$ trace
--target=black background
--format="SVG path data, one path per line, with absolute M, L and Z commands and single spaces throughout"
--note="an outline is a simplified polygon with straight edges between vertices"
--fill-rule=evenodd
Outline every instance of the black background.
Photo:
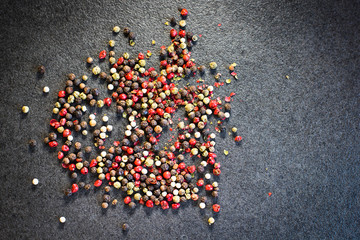
M 193 1 L 178 2 L 174 1 L 34 1 L 1 1 L 0 9 L 1 19 L 1 130 L 0 147 L 1 151 L 0 236 L 4 239 L 106 239 L 267 239 L 360 239 L 360 183 L 359 84 L 360 68 L 359 1 Z M 104 212 L 100 207 L 102 191 L 81 193 L 66 201 L 62 191 L 72 183 L 61 167 L 55 153 L 40 143 L 49 129 L 48 125 L 57 91 L 63 89 L 67 73 L 73 72 L 78 76 L 90 73 L 84 61 L 89 56 L 96 57 L 99 51 L 106 48 L 107 40 L 114 39 L 117 43 L 115 50 L 118 55 L 126 51 L 133 55 L 150 49 L 154 54 L 148 65 L 158 66 L 157 55 L 160 46 L 169 44 L 169 27 L 164 24 L 173 15 L 179 20 L 178 5 L 188 8 L 187 29 L 202 35 L 192 54 L 198 64 L 206 64 L 216 60 L 224 79 L 229 77 L 226 67 L 236 61 L 239 80 L 216 90 L 216 95 L 223 96 L 235 91 L 232 115 L 227 127 L 237 126 L 244 139 L 240 147 L 228 136 L 217 139 L 217 150 L 222 167 L 219 202 L 223 208 L 210 228 L 205 221 L 212 215 L 210 210 L 202 211 L 191 203 L 177 210 L 146 209 L 141 206 L 130 212 L 122 203 Z M 110 29 L 116 25 L 130 27 L 137 34 L 136 47 L 130 47 L 123 35 L 113 36 Z M 40 64 L 45 65 L 47 71 L 43 78 L 37 78 L 36 67 Z M 33 137 L 39 143 L 35 151 L 30 151 L 27 143 Z M 126 221 L 131 227 L 125 235 L 119 226 Z M 214 83 L 214 77 L 208 71 L 204 78 L 208 84 Z M 30 112 L 25 116 L 20 112 L 23 105 L 30 106 Z M 41 89 L 45 86 L 50 86 L 50 93 L 44 96 Z M 31 182 L 35 176 L 41 183 L 34 188 Z M 57 219 L 62 215 L 68 219 L 63 226 Z M 122 123 L 111 117 L 111 123 L 115 126 Z M 99 80 L 91 79 L 88 84 L 96 86 Z M 224 148 L 231 152 L 225 157 Z M 150 45 L 154 38 L 156 46 Z

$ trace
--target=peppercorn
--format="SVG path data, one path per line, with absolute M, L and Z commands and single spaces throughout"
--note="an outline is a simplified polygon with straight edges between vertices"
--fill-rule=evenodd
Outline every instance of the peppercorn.
M 43 75 L 45 72 L 45 67 L 43 65 L 39 65 L 41 66 L 38 66 L 37 70 L 39 74 Z
M 126 36 L 128 36 L 130 32 L 130 29 L 127 27 L 126 26 L 123 30 L 123 34 Z
M 92 64 L 93 62 L 93 58 L 89 57 L 86 59 L 86 61 L 88 64 Z
M 130 226 L 126 223 L 123 223 L 122 228 L 123 231 L 128 231 L 129 227 Z
M 216 62 L 210 62 L 210 64 L 209 65 L 212 70 L 213 68 L 213 70 L 217 68 L 217 66 Z
M 22 112 L 25 113 L 25 114 L 29 112 L 29 107 L 27 106 L 23 106 L 22 108 Z
M 29 141 L 29 146 L 33 148 L 37 145 L 37 144 L 36 140 L 32 139 Z
M 103 210 L 104 209 L 108 208 L 108 203 L 107 202 L 103 202 L 101 206 L 102 206 Z
M 136 35 L 135 34 L 134 32 L 130 32 L 128 35 L 129 39 L 131 40 L 135 40 Z

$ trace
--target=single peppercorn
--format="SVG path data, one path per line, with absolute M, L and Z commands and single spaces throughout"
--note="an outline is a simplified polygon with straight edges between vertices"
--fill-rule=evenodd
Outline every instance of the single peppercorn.
M 43 65 L 39 65 L 41 66 L 38 66 L 37 70 L 39 74 L 43 75 L 45 72 L 45 67 Z
M 122 228 L 123 231 L 128 231 L 129 227 L 130 226 L 126 223 L 123 223 Z
M 29 141 L 29 146 L 33 148 L 37 145 L 37 144 L 36 140 L 32 139 Z

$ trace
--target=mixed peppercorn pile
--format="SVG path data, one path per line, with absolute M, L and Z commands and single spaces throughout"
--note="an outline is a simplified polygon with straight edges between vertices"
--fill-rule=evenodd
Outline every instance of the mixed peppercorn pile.
M 131 58 L 127 52 L 117 58 L 115 51 L 101 51 L 98 57 L 101 61 L 108 60 L 111 66 L 108 72 L 95 65 L 91 56 L 86 61 L 93 74 L 107 84 L 109 96 L 101 100 L 99 89 L 87 87 L 88 76 L 84 75 L 79 78 L 69 73 L 65 89 L 58 92 L 58 98 L 53 111 L 55 117 L 50 122 L 52 130 L 44 140 L 51 148 L 60 148 L 57 155 L 63 167 L 69 171 L 75 182 L 64 193 L 69 196 L 75 194 L 82 188 L 87 189 L 104 187 L 105 193 L 103 197 L 102 207 L 107 209 L 110 204 L 116 205 L 118 200 L 110 196 L 111 188 L 118 189 L 126 193 L 124 203 L 133 209 L 138 203 L 149 208 L 159 205 L 162 209 L 177 208 L 187 201 L 197 201 L 200 208 L 210 207 L 214 212 L 220 212 L 220 205 L 215 202 L 219 192 L 217 178 L 221 173 L 221 166 L 215 152 L 215 141 L 216 134 L 211 132 L 209 126 L 210 118 L 215 115 L 216 130 L 221 131 L 225 120 L 230 117 L 231 104 L 233 94 L 223 99 L 213 96 L 214 87 L 204 84 L 198 80 L 199 85 L 178 86 L 177 82 L 182 79 L 196 77 L 206 70 L 205 66 L 198 66 L 191 57 L 191 49 L 199 37 L 185 29 L 186 23 L 185 19 L 188 13 L 186 9 L 181 9 L 182 19 L 179 23 L 179 29 L 170 29 L 171 44 L 167 47 L 162 46 L 160 50 L 160 69 L 146 67 L 146 61 L 151 55 L 150 50 L 145 54 L 141 53 L 135 58 Z M 109 125 L 109 116 L 96 114 L 96 109 L 105 107 L 126 119 L 124 137 L 110 143 L 110 134 L 116 126 Z M 79 141 L 75 141 L 75 132 L 93 137 L 93 146 L 85 146 Z M 173 135 L 165 147 L 160 148 L 158 143 L 162 141 L 161 134 L 169 130 Z M 123 34 L 128 37 L 130 45 L 135 45 L 135 34 L 128 28 L 123 28 Z M 90 173 L 97 176 L 93 183 L 86 183 L 79 177 Z M 174 120 L 174 115 L 181 108 L 185 109 L 185 117 Z M 235 141 L 241 141 L 241 137 L 236 135 L 236 128 L 232 128 L 235 135 Z M 216 62 L 211 62 L 209 66 L 212 70 L 217 68 Z M 116 34 L 120 32 L 120 28 L 116 25 L 112 31 Z M 110 40 L 108 45 L 113 48 L 116 41 Z M 97 155 L 94 159 L 88 158 L 94 151 Z M 209 225 L 215 222 L 214 218 L 208 218 Z M 172 18 L 170 24 L 176 26 L 176 20 Z M 235 63 L 228 68 L 233 71 Z M 209 201 L 210 196 L 215 201 Z

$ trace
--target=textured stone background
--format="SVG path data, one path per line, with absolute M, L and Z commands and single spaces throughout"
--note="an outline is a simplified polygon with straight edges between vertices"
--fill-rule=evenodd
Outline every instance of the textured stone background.
M 3 1 L 0 5 L 1 31 L 1 133 L 0 144 L 1 168 L 0 209 L 1 213 L 0 236 L 7 239 L 158 239 L 350 239 L 360 238 L 360 167 L 359 120 L 360 66 L 359 1 L 194 1 L 177 2 L 173 1 L 51 1 Z M 219 199 L 222 209 L 214 226 L 210 227 L 204 224 L 211 211 L 202 211 L 191 204 L 176 211 L 146 210 L 142 206 L 130 212 L 123 204 L 104 212 L 100 207 L 101 191 L 80 194 L 69 201 L 63 198 L 63 189 L 69 186 L 70 180 L 60 167 L 54 153 L 41 144 L 32 153 L 26 143 L 32 137 L 41 142 L 46 133 L 57 91 L 63 88 L 66 74 L 73 72 L 78 75 L 88 72 L 84 63 L 87 56 L 96 56 L 111 37 L 118 41 L 115 51 L 133 53 L 149 50 L 156 52 L 160 46 L 169 43 L 168 32 L 170 28 L 163 23 L 172 16 L 179 18 L 177 8 L 180 3 L 189 10 L 188 29 L 203 36 L 193 51 L 193 56 L 201 65 L 216 60 L 223 75 L 227 75 L 226 64 L 238 62 L 239 80 L 216 91 L 220 95 L 237 92 L 233 106 L 232 117 L 228 126 L 237 126 L 244 139 L 242 146 L 236 146 L 229 137 L 217 139 L 223 175 L 219 179 L 221 191 Z M 111 31 L 114 25 L 131 27 L 137 34 L 137 45 L 132 49 L 121 35 L 113 37 Z M 48 70 L 42 80 L 36 77 L 36 67 L 39 63 L 45 65 Z M 30 105 L 31 112 L 25 117 L 20 114 L 22 105 Z M 132 228 L 124 235 L 119 226 L 126 221 Z M 41 91 L 44 85 L 50 86 L 50 93 L 45 97 Z M 30 183 L 35 176 L 41 181 L 35 189 Z M 58 223 L 60 215 L 68 218 L 65 226 Z M 207 83 L 214 83 L 213 76 L 206 74 Z M 231 152 L 226 158 L 222 153 L 224 147 Z M 156 46 L 151 46 L 151 39 L 157 40 Z M 156 64 L 158 59 L 154 56 L 150 63 Z

